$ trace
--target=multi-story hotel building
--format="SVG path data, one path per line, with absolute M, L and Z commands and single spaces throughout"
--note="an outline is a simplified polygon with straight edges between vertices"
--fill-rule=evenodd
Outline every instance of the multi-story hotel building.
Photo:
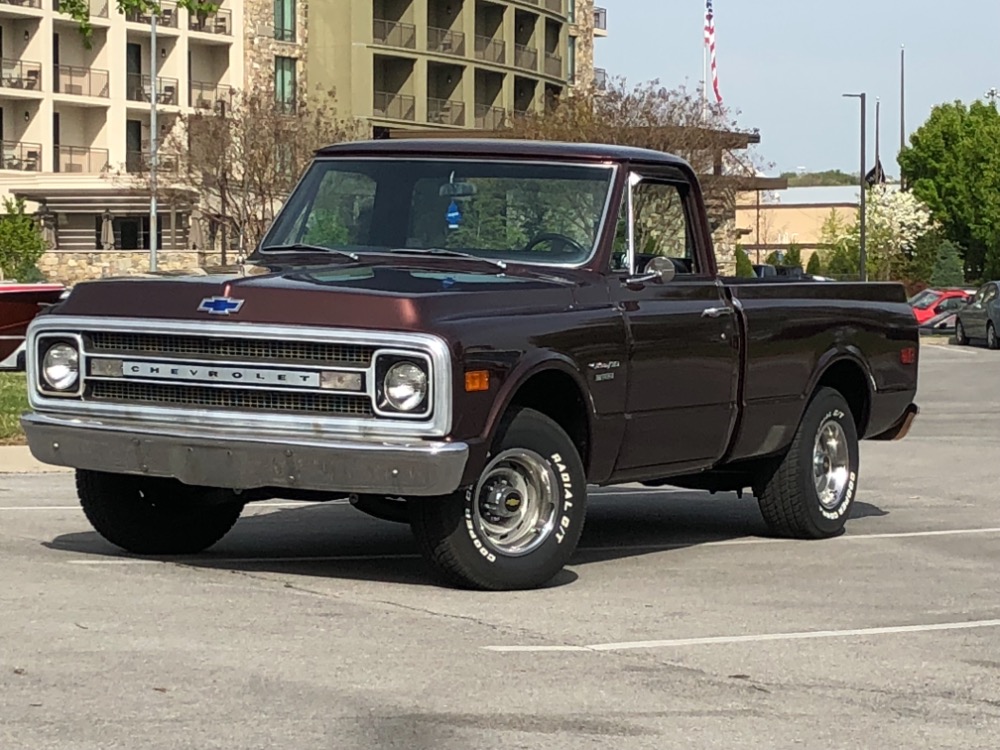
M 148 268 L 150 194 L 126 178 L 147 168 L 154 97 L 159 135 L 165 136 L 180 113 L 209 112 L 227 101 L 232 89 L 263 85 L 273 89 L 277 100 L 291 103 L 303 92 L 335 90 L 338 115 L 365 119 L 373 127 L 496 128 L 506 115 L 539 108 L 574 85 L 593 82 L 593 39 L 606 34 L 606 14 L 590 0 L 312 0 L 221 0 L 218 12 L 200 17 L 165 0 L 153 47 L 151 18 L 141 14 L 121 15 L 114 0 L 90 0 L 92 37 L 85 41 L 77 22 L 59 10 L 59 0 L 0 0 L 0 142 L 0 194 L 22 197 L 41 217 L 52 249 L 39 265 L 48 276 L 64 281 Z M 158 207 L 159 269 L 191 266 L 195 235 L 212 245 L 211 231 L 191 232 L 191 206 L 165 201 Z M 156 84 L 151 78 L 155 54 Z
M 435 126 L 456 128 L 495 129 L 511 114 L 539 109 L 576 82 L 589 83 L 593 78 L 593 37 L 606 34 L 606 11 L 594 7 L 593 0 L 345 0 L 311 4 L 309 11 L 306 75 L 310 89 L 334 87 L 340 113 L 365 118 L 377 127 Z

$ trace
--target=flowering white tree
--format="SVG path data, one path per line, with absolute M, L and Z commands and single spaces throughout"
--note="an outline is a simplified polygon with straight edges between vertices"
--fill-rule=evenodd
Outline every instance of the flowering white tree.
M 883 281 L 901 278 L 907 265 L 912 259 L 920 238 L 937 227 L 929 208 L 910 191 L 890 190 L 885 186 L 876 186 L 868 193 L 866 209 L 866 234 L 867 268 L 869 280 Z M 857 248 L 860 244 L 860 222 L 856 221 L 850 232 L 850 245 Z

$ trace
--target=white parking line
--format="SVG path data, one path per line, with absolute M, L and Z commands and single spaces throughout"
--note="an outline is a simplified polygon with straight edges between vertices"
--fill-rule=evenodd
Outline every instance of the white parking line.
M 694 540 L 683 542 L 655 545 L 581 546 L 577 552 L 651 552 L 690 548 L 778 544 L 816 544 L 817 542 L 785 539 L 747 538 L 701 542 Z M 202 563 L 266 563 L 285 562 L 289 563 L 304 562 L 342 562 L 420 559 L 419 554 L 385 554 L 379 555 L 292 557 L 251 557 L 237 558 L 215 557 L 179 557 L 176 562 L 193 564 Z M 963 535 L 990 534 L 1000 533 L 1000 527 L 987 528 L 847 535 L 824 541 L 825 543 Z M 113 558 L 67 560 L 68 564 L 85 565 L 110 565 L 151 564 L 176 561 L 126 557 Z
M 532 653 L 541 652 L 593 652 L 664 648 L 673 648 L 704 645 L 719 645 L 773 641 L 851 637 L 893 634 L 962 630 L 1000 627 L 1000 619 L 986 620 L 852 629 L 731 636 L 710 637 L 597 644 L 585 646 L 485 646 L 480 648 L 487 651 Z

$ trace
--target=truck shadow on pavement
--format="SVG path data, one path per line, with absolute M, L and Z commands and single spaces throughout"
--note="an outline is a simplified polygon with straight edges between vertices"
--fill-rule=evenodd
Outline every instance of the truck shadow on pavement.
M 432 586 L 439 586 L 418 552 L 407 525 L 373 519 L 346 505 L 319 504 L 277 509 L 251 505 L 230 533 L 211 549 L 197 555 L 141 557 L 126 554 L 91 531 L 67 533 L 42 544 L 50 549 L 108 559 L 128 558 L 171 562 L 191 567 L 249 572 L 268 572 L 300 576 Z M 553 588 L 574 582 L 579 575 L 572 569 L 598 563 L 674 551 L 711 543 L 770 537 L 753 497 L 746 496 L 741 500 L 732 494 L 711 495 L 699 492 L 651 492 L 605 492 L 592 499 L 582 539 L 568 567 L 548 585 Z M 852 521 L 888 515 L 886 511 L 868 503 L 856 502 L 852 515 Z

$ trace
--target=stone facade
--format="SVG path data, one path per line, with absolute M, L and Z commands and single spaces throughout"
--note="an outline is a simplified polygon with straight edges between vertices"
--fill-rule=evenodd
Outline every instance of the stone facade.
M 296 75 L 298 92 L 300 97 L 307 91 L 308 5 L 308 0 L 297 0 L 295 11 L 295 41 L 284 41 L 275 38 L 274 0 L 244 0 L 244 22 L 245 90 L 260 88 L 274 90 L 275 57 L 292 57 L 298 60 Z
M 82 281 L 111 277 L 144 275 L 149 272 L 150 261 L 148 252 L 118 251 L 69 252 L 53 251 L 43 255 L 37 265 L 47 280 L 70 285 Z M 197 274 L 206 266 L 219 265 L 219 253 L 196 251 L 162 251 L 157 252 L 157 266 L 159 271 L 186 271 Z
M 595 35 L 594 10 L 595 6 L 594 0 L 575 0 L 574 22 L 570 27 L 570 35 L 575 37 L 575 78 L 572 85 L 587 88 L 594 82 Z

